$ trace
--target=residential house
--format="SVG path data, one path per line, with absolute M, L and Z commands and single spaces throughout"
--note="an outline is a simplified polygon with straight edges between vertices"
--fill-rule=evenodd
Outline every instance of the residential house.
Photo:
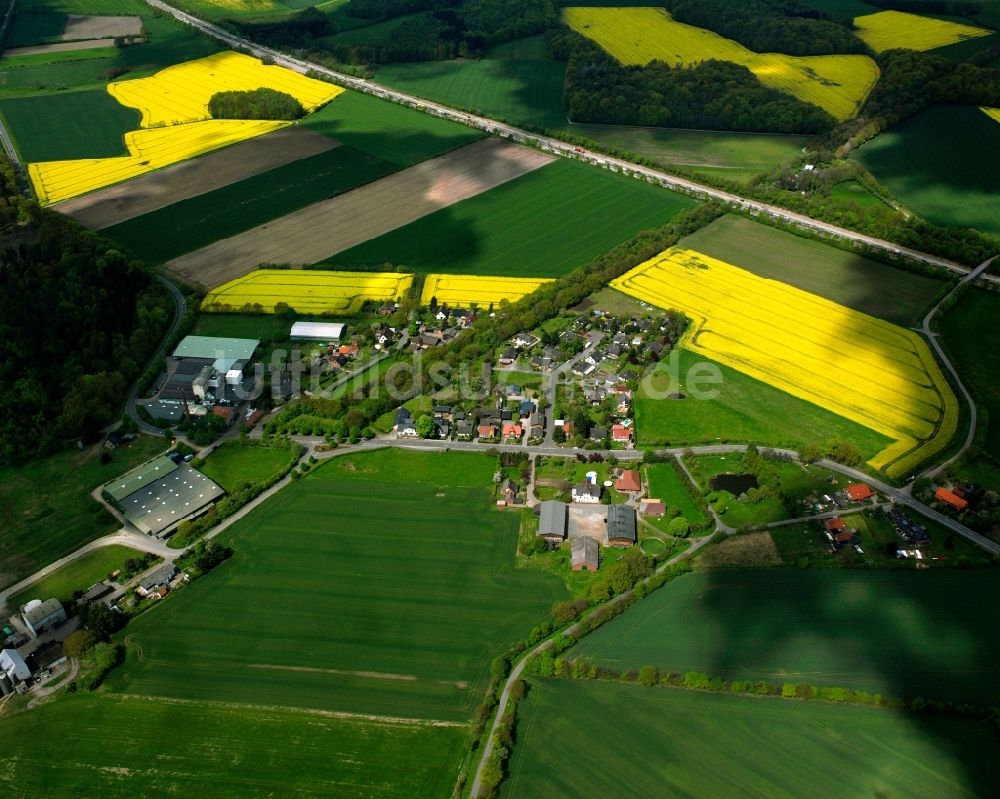
M 533 412 L 529 419 L 530 436 L 534 438 L 543 437 L 545 433 L 546 419 L 544 412 L 540 411 Z
M 571 493 L 573 502 L 588 504 L 595 504 L 600 503 L 601 493 L 601 487 L 593 483 L 586 482 L 575 484 L 572 488 Z
M 641 516 L 659 518 L 665 516 L 667 509 L 665 503 L 658 499 L 641 499 L 639 512 Z
M 381 316 L 391 316 L 398 308 L 398 304 L 390 301 L 386 301 L 380 306 L 377 313 Z
M 568 507 L 566 503 L 558 500 L 547 500 L 540 503 L 539 512 L 540 517 L 538 535 L 553 543 L 559 544 L 567 537 Z
M 634 545 L 637 540 L 637 527 L 635 511 L 630 505 L 609 505 L 607 521 L 607 532 L 609 545 L 615 547 L 626 547 Z
M 427 331 L 419 333 L 417 340 L 421 349 L 426 349 L 435 347 L 439 345 L 443 342 L 443 335 L 441 331 Z
M 103 582 L 98 582 L 93 585 L 80 597 L 79 602 L 85 604 L 89 604 L 107 595 L 113 591 L 113 587 Z
M 440 417 L 434 417 L 433 421 L 435 432 L 438 438 L 446 439 L 450 437 L 451 431 L 451 424 L 447 419 Z
M 481 439 L 492 439 L 496 437 L 496 427 L 492 424 L 486 423 L 478 425 L 478 437 Z
M 632 438 L 631 428 L 621 424 L 616 424 L 611 427 L 612 440 L 617 443 L 630 443 Z
M 504 409 L 500 411 L 500 422 L 506 422 L 513 421 L 513 411 L 508 409 Z
M 530 333 L 519 333 L 513 337 L 512 344 L 519 349 L 530 349 L 539 343 L 540 339 L 536 336 Z
M 475 429 L 472 423 L 468 421 L 462 421 L 457 423 L 457 437 L 461 439 L 471 439 L 475 433 Z
M 453 408 L 449 405 L 437 405 L 433 407 L 433 415 L 436 417 L 446 419 L 450 421 L 453 420 Z
M 845 490 L 847 497 L 852 501 L 863 501 L 875 496 L 875 492 L 866 484 L 857 483 L 848 485 Z
M 49 598 L 43 602 L 36 599 L 29 601 L 21 610 L 22 619 L 31 637 L 37 638 L 45 632 L 55 628 L 67 620 L 67 614 L 61 603 L 56 598 Z
M 615 487 L 619 492 L 632 493 L 638 493 L 642 491 L 640 472 L 637 470 L 624 470 L 621 475 L 615 483 Z
M 142 579 L 136 588 L 136 592 L 143 597 L 156 593 L 162 587 L 167 586 L 176 573 L 176 568 L 171 564 L 167 564 L 158 569 L 146 577 Z
M 579 360 L 572 367 L 572 372 L 577 375 L 584 377 L 592 373 L 596 368 L 596 366 L 586 360 Z
M 589 437 L 591 441 L 599 442 L 602 441 L 608 437 L 608 429 L 604 426 L 592 426 Z
M 400 407 L 396 412 L 394 419 L 393 430 L 398 437 L 417 437 L 417 432 L 415 426 L 415 421 L 410 411 L 404 407 Z
M 520 440 L 523 436 L 523 428 L 519 423 L 509 422 L 504 422 L 502 426 L 502 437 L 505 439 L 513 439 Z
M 588 537 L 577 537 L 572 540 L 571 547 L 571 570 L 576 571 L 596 572 L 599 568 L 600 548 L 598 543 L 595 539 Z
M 950 506 L 954 510 L 960 512 L 964 510 L 968 507 L 968 501 L 958 496 L 950 490 L 944 487 L 939 487 L 936 491 L 934 496 L 936 500 L 943 502 Z
M 511 348 L 506 348 L 501 353 L 498 362 L 500 366 L 511 366 L 517 358 L 517 352 Z
M 616 358 L 620 356 L 624 350 L 622 346 L 618 344 L 613 342 L 607 349 L 607 355 L 611 357 Z
M 519 414 L 520 418 L 529 418 L 535 410 L 535 403 L 529 400 L 524 400 L 520 402 L 519 409 Z
M 512 480 L 506 478 L 500 487 L 507 505 L 512 505 L 517 504 L 517 499 L 519 491 L 519 485 Z

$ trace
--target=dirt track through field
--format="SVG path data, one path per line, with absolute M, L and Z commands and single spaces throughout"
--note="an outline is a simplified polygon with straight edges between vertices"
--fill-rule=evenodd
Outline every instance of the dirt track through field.
M 108 188 L 56 204 L 51 207 L 73 218 L 88 228 L 101 229 L 175 203 L 228 185 L 300 159 L 321 153 L 339 146 L 338 142 L 304 128 L 290 127 L 194 159 L 188 160 Z
M 166 264 L 166 269 L 186 282 L 211 288 L 248 273 L 262 263 L 310 264 L 314 263 L 450 205 L 496 187 L 550 163 L 553 157 L 498 139 L 484 139 L 440 157 L 427 161 L 395 174 L 175 259 Z
M 11 57 L 51 53 L 66 52 L 101 48 L 114 46 L 116 40 L 112 38 L 104 38 L 106 39 L 87 40 L 36 45 L 7 49 L 3 51 L 4 57 Z

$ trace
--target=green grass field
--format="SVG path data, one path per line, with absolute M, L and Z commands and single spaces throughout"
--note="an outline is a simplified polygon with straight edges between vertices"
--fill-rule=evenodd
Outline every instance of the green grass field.
M 454 107 L 467 109 L 515 124 L 555 129 L 565 128 L 566 122 L 562 101 L 565 65 L 550 58 L 545 37 L 536 36 L 507 43 L 491 50 L 484 59 L 391 64 L 378 67 L 377 80 L 387 86 Z
M 766 569 L 688 574 L 680 577 L 582 640 L 572 653 L 618 669 L 649 664 L 674 672 L 695 670 L 730 679 L 761 679 L 771 682 L 806 682 L 819 686 L 843 687 L 896 697 L 912 696 L 992 704 L 1000 697 L 1000 664 L 989 655 L 1000 615 L 1000 587 L 991 569 L 911 571 Z
M 289 449 L 254 446 L 243 446 L 236 442 L 226 442 L 211 452 L 199 470 L 228 491 L 232 491 L 247 483 L 254 483 L 264 481 L 276 476 L 292 461 L 296 454 Z
M 24 12 L 16 14 L 10 29 L 3 43 L 5 48 L 10 48 L 26 46 L 58 40 L 63 33 L 66 25 L 67 15 L 62 13 L 45 13 Z
M 302 122 L 303 126 L 335 139 L 356 150 L 403 167 L 437 156 L 482 138 L 484 134 L 477 130 L 396 104 L 356 92 L 348 91 Z
M 589 681 L 534 679 L 518 714 L 517 739 L 509 766 L 509 777 L 500 787 L 501 799 L 604 797 L 619 799 L 647 799 L 651 797 L 697 797 L 701 799 L 797 799 L 808 796 L 835 796 L 845 799 L 904 797 L 911 799 L 966 799 L 994 795 L 1000 784 L 1000 769 L 994 756 L 995 737 L 986 727 L 967 720 L 918 716 L 872 708 L 796 702 Z
M 134 655 L 114 686 L 120 692 L 181 698 L 258 703 L 464 722 L 480 700 L 490 660 L 543 619 L 552 603 L 567 594 L 554 576 L 513 569 L 519 518 L 490 507 L 494 459 L 478 454 L 403 453 L 388 451 L 337 458 L 276 495 L 222 536 L 237 552 L 229 562 L 127 627 Z
M 92 447 L 82 452 L 68 451 L 14 467 L 0 468 L 0 505 L 4 510 L 4 523 L 0 528 L 0 587 L 13 584 L 86 543 L 119 529 L 119 524 L 101 505 L 89 496 L 92 490 L 166 449 L 166 441 L 142 436 L 128 448 L 114 451 L 108 464 L 100 464 L 101 446 Z
M 9 128 L 22 157 L 29 162 L 85 158 L 100 158 L 127 155 L 123 139 L 124 133 L 139 127 L 140 114 L 135 110 L 121 105 L 104 90 L 88 90 L 31 97 L 17 98 L 0 101 L 0 112 Z
M 1000 341 L 992 341 L 997 338 L 996 321 L 1000 316 L 1000 296 L 981 290 L 973 290 L 965 293 L 957 305 L 940 318 L 939 327 L 945 339 L 949 351 L 955 360 L 970 388 L 990 414 L 985 450 L 1000 457 L 1000 385 L 997 380 L 1000 367 Z
M 332 150 L 299 160 L 226 186 L 125 221 L 106 229 L 104 233 L 128 247 L 152 263 L 159 263 L 208 245 L 363 185 L 398 170 L 398 166 L 347 147 L 338 147 Z
M 187 796 L 198 793 L 213 797 L 281 796 L 334 796 L 352 799 L 381 799 L 385 797 L 434 799 L 451 794 L 465 733 L 461 728 L 383 723 L 357 718 L 339 718 L 270 708 L 172 702 L 104 694 L 63 697 L 57 702 L 4 719 L 0 727 L 0 770 L 5 780 L 4 796 L 21 799 L 45 796 L 54 799 L 94 796 L 117 798 L 164 795 Z M 268 704 L 267 693 L 260 693 L 261 702 Z
M 705 515 L 693 499 L 687 486 L 678 475 L 673 465 L 666 463 L 648 464 L 643 468 L 648 496 L 652 498 L 657 498 L 664 502 L 668 509 L 677 508 L 682 516 L 693 524 L 702 524 L 708 521 Z
M 694 377 L 701 373 L 691 371 L 698 363 L 717 367 L 722 378 L 722 384 L 701 383 L 702 389 L 719 391 L 714 399 L 679 399 L 657 398 L 668 393 L 670 368 L 668 360 L 661 363 L 652 375 L 643 379 L 635 401 L 635 412 L 640 445 L 668 444 L 677 445 L 710 443 L 753 442 L 761 445 L 797 448 L 809 443 L 823 443 L 832 438 L 844 439 L 856 442 L 866 459 L 890 444 L 888 438 L 826 410 L 786 393 L 722 364 L 718 364 L 682 348 L 678 351 L 680 390 L 687 395 L 688 376 Z
M 830 195 L 838 199 L 854 202 L 863 208 L 870 208 L 886 205 L 881 199 L 873 194 L 860 183 L 852 180 L 837 184 L 831 189 Z
M 702 131 L 690 131 L 659 128 L 572 124 L 567 127 L 570 132 L 590 139 L 600 144 L 637 154 L 667 166 L 679 166 L 700 174 L 743 182 L 782 163 L 787 163 L 799 157 L 808 137 Z
M 997 176 L 1000 172 L 1000 126 L 976 107 L 940 105 L 931 107 L 881 134 L 855 151 L 854 156 L 908 208 L 926 219 L 940 224 L 967 226 L 1000 236 L 1000 193 L 996 192 Z
M 816 241 L 794 235 L 736 215 L 726 215 L 684 239 L 683 245 L 761 276 L 780 281 L 854 309 L 906 327 L 918 322 L 943 283 L 939 280 L 910 273 L 868 258 Z
M 72 603 L 74 590 L 85 590 L 95 583 L 104 580 L 110 573 L 122 568 L 126 560 L 144 554 L 126 546 L 112 545 L 91 552 L 49 574 L 26 589 L 10 597 L 7 602 L 8 608 L 12 610 L 19 607 L 31 599 L 47 599 L 53 596 L 65 605 Z
M 678 194 L 574 161 L 558 160 L 526 175 L 336 255 L 327 262 L 332 266 L 395 263 L 420 272 L 487 274 L 540 277 L 555 277 L 580 266 L 644 229 L 667 224 L 679 211 L 694 206 L 694 202 Z

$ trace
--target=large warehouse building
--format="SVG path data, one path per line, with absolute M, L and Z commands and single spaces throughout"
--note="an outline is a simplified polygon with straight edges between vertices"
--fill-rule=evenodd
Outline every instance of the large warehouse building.
M 161 456 L 129 472 L 103 488 L 104 497 L 119 508 L 128 522 L 144 533 L 166 539 L 180 522 L 200 515 L 225 493 L 223 489 L 204 475 L 183 462 L 178 463 L 168 456 Z

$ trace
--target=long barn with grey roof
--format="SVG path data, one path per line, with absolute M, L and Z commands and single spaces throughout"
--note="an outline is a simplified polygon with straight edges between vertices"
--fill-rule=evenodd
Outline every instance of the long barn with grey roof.
M 567 527 L 568 511 L 566 503 L 556 500 L 548 500 L 541 503 L 539 513 L 540 517 L 538 535 L 543 537 L 552 542 L 560 543 L 565 540 L 567 533 Z

